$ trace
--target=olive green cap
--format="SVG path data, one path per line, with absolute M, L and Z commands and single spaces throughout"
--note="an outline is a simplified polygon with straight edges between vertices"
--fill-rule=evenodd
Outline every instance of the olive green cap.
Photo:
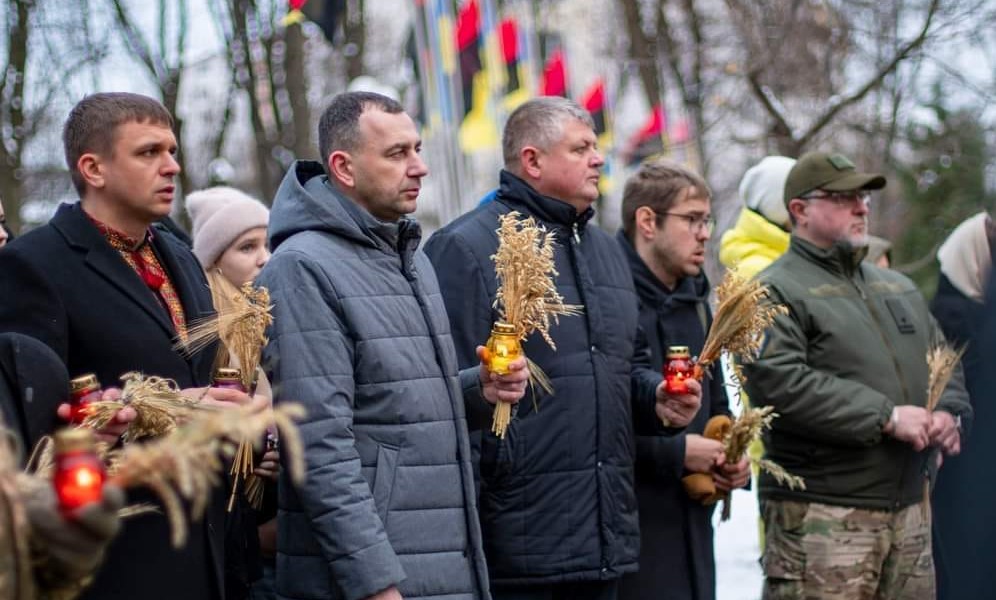
M 840 192 L 858 190 L 877 190 L 886 187 L 886 178 L 880 174 L 858 172 L 853 162 L 844 155 L 836 153 L 811 152 L 803 155 L 789 172 L 785 185 L 784 200 L 786 206 L 792 200 L 817 189 Z

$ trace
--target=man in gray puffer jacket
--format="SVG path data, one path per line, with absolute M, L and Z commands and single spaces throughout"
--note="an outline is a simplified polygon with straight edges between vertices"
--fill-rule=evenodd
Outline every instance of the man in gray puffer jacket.
M 275 320 L 264 359 L 272 373 L 277 400 L 302 402 L 309 413 L 301 425 L 307 481 L 296 488 L 281 474 L 278 521 L 277 594 L 282 599 L 386 599 L 444 597 L 454 600 L 489 599 L 464 408 L 488 413 L 494 401 L 517 402 L 524 392 L 528 372 L 522 359 L 513 373 L 498 378 L 482 366 L 458 372 L 449 323 L 431 264 L 418 249 L 420 226 L 404 216 L 414 211 L 422 177 L 427 174 L 415 125 L 397 102 L 373 93 L 347 93 L 336 97 L 320 119 L 320 150 L 326 162 L 295 162 L 278 190 L 271 213 L 270 234 L 273 256 L 257 281 L 272 293 Z

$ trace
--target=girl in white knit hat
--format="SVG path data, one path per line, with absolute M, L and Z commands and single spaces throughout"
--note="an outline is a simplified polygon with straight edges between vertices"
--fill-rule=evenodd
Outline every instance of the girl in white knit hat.
M 219 186 L 195 192 L 186 197 L 186 207 L 192 221 L 193 252 L 206 272 L 216 310 L 222 312 L 231 309 L 242 285 L 254 281 L 270 257 L 267 242 L 267 230 L 269 211 L 261 202 L 234 188 Z M 275 483 L 280 456 L 275 447 L 269 447 L 256 467 L 253 474 Z M 259 548 L 267 558 L 275 553 L 276 518 L 258 527 Z M 272 392 L 267 378 L 260 368 L 256 378 L 255 397 L 265 397 L 272 402 Z M 238 361 L 232 353 L 222 351 L 215 365 L 222 367 L 238 367 Z M 273 573 L 264 567 L 264 578 Z M 245 580 L 244 584 L 256 587 L 256 583 Z
M 186 206 L 192 222 L 193 252 L 209 275 L 223 275 L 228 282 L 237 287 L 254 280 L 270 257 L 266 242 L 266 233 L 270 211 L 259 201 L 236 189 L 229 187 L 214 187 L 189 194 L 186 199 Z

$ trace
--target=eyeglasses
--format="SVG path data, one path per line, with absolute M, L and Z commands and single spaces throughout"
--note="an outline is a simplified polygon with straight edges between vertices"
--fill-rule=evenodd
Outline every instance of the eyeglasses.
M 678 213 L 653 211 L 659 215 L 676 217 L 686 221 L 688 225 L 690 233 L 694 234 L 698 234 L 704 231 L 711 235 L 714 230 L 716 222 L 714 218 L 710 215 L 694 215 Z
M 830 192 L 818 190 L 823 193 L 813 193 L 800 196 L 800 198 L 805 200 L 816 199 L 829 201 L 840 207 L 851 206 L 859 201 L 868 206 L 871 201 L 871 193 L 866 190 L 856 190 L 840 192 Z

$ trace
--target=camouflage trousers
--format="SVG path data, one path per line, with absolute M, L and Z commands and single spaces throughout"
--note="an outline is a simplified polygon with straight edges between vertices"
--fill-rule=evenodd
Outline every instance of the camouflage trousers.
M 919 504 L 896 511 L 879 511 L 783 500 L 765 500 L 760 504 L 766 529 L 765 548 L 761 560 L 765 576 L 763 600 L 933 600 L 936 595 L 929 515 L 925 517 L 923 507 Z

